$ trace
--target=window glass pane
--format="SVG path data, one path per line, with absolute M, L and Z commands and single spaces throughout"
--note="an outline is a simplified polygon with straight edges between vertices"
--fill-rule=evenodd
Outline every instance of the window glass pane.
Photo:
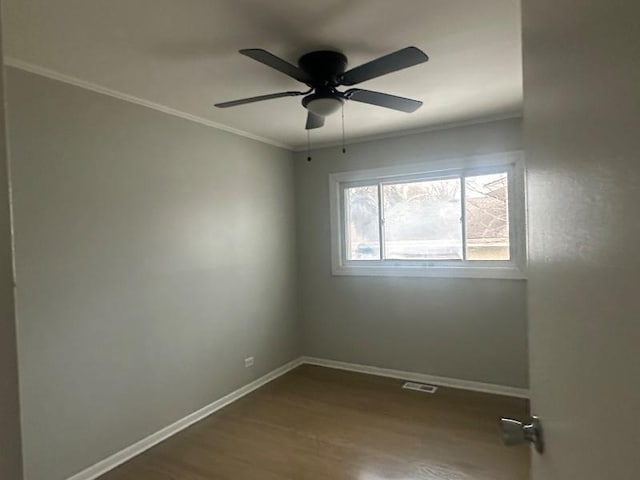
M 507 172 L 496 174 L 482 175 L 466 177 L 465 182 L 465 206 L 467 249 L 467 260 L 510 260 L 509 235 L 508 200 L 508 177 Z
M 462 259 L 461 197 L 460 192 L 460 178 L 388 184 L 383 186 L 385 259 L 425 260 L 452 259 Z
M 380 260 L 379 225 L 378 220 L 379 216 L 378 189 L 377 185 L 345 188 L 344 192 L 345 204 L 346 238 L 346 254 L 348 260 Z

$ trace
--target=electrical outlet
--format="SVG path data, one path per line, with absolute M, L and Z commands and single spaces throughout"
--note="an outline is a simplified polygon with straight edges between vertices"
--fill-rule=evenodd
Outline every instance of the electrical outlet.
M 248 357 L 244 359 L 245 368 L 248 368 L 254 365 L 254 357 L 252 356 L 250 357 Z

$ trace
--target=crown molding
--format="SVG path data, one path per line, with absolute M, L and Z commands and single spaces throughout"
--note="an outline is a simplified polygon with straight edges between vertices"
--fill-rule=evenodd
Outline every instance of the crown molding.
M 237 135 L 270 145 L 289 150 L 293 150 L 293 146 L 285 144 L 238 129 L 201 117 L 197 116 L 163 105 L 115 90 L 43 67 L 20 60 L 13 57 L 4 57 L 4 65 L 25 71 L 51 79 L 72 85 L 101 94 L 142 106 L 206 126 Z
M 48 78 L 145 107 L 203 125 L 260 142 L 295 152 L 306 151 L 306 145 L 293 145 L 286 144 L 242 130 L 238 129 L 201 117 L 115 90 L 71 76 L 9 56 L 4 58 L 4 65 Z M 394 138 L 444 130 L 469 126 L 485 123 L 522 117 L 522 112 L 511 112 L 504 114 L 481 117 L 474 119 L 435 125 L 415 129 L 395 131 L 372 135 L 356 137 L 348 140 L 344 145 L 351 145 L 390 138 Z M 315 144 L 313 150 L 342 146 L 341 141 Z
M 394 131 L 372 135 L 355 137 L 346 141 L 344 145 L 352 145 L 391 138 L 395 138 L 451 129 L 464 127 L 510 119 L 517 119 L 522 118 L 522 112 L 510 112 L 502 114 L 480 117 L 472 119 L 433 125 L 414 129 L 402 130 Z M 312 151 L 327 148 L 340 147 L 344 144 L 340 141 L 320 143 L 312 146 Z M 295 152 L 307 152 L 307 145 L 296 145 L 291 149 Z

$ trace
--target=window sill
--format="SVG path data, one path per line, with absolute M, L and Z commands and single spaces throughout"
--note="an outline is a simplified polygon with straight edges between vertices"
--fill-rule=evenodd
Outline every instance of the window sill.
M 523 270 L 515 266 L 508 266 L 492 267 L 484 266 L 480 267 L 466 266 L 455 267 L 451 266 L 434 266 L 430 265 L 418 266 L 403 266 L 391 265 L 387 266 L 375 265 L 334 265 L 331 273 L 335 276 L 374 276 L 397 277 L 421 277 L 446 278 L 502 279 L 517 280 L 526 280 L 526 275 Z

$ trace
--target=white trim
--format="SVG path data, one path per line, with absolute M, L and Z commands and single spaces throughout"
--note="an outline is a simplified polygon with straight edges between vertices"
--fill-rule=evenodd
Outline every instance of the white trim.
M 364 181 L 381 177 L 403 177 L 427 172 L 435 174 L 460 169 L 470 169 L 490 167 L 497 167 L 512 164 L 523 161 L 524 155 L 521 150 L 515 150 L 486 154 L 447 158 L 425 162 L 405 164 L 396 164 L 391 166 L 360 170 L 346 171 L 331 173 L 330 177 L 337 182 L 351 182 Z
M 246 385 L 152 434 L 70 477 L 66 480 L 93 480 L 142 453 L 161 442 L 270 382 L 303 364 L 313 365 L 367 374 L 431 384 L 446 387 L 521 398 L 529 398 L 529 390 L 520 388 L 485 383 L 404 371 L 357 364 L 313 357 L 302 356 L 274 370 Z
M 522 118 L 522 111 L 495 115 L 491 115 L 468 120 L 464 120 L 438 124 L 413 129 L 392 131 L 378 134 L 361 136 L 352 138 L 345 141 L 344 145 L 351 145 L 370 142 L 374 141 L 420 134 L 445 130 L 460 128 L 505 120 Z M 321 143 L 313 146 L 313 150 L 336 147 L 340 147 L 344 144 L 340 141 Z M 303 152 L 307 151 L 306 143 L 292 147 L 294 152 Z
M 304 151 L 307 147 L 303 145 L 289 145 L 242 130 L 238 129 L 201 117 L 184 112 L 179 110 L 99 85 L 12 57 L 4 57 L 4 65 L 22 70 L 75 86 L 159 111 L 171 115 L 267 144 L 296 152 Z M 401 130 L 366 136 L 355 137 L 347 141 L 346 145 L 362 143 L 373 141 L 463 127 L 503 120 L 522 118 L 522 112 L 509 113 L 482 117 L 474 119 L 447 123 L 407 130 Z M 335 147 L 343 144 L 337 141 L 315 144 L 314 149 Z
M 317 357 L 301 357 L 301 363 L 306 364 L 373 375 L 436 385 L 446 387 L 473 391 L 529 399 L 529 390 L 521 388 L 459 379 L 398 370 L 365 365 L 318 358 Z
M 411 277 L 489 279 L 520 280 L 528 280 L 524 271 L 517 267 L 493 267 L 487 266 L 483 267 L 461 266 L 448 266 L 426 265 L 422 266 L 412 265 L 395 265 L 332 265 L 332 274 L 335 276 L 359 276 L 390 277 Z
M 302 364 L 302 359 L 298 358 L 270 372 L 256 380 L 242 387 L 154 433 L 78 473 L 68 478 L 67 480 L 93 480 L 177 433 L 257 389 L 292 370 Z
M 88 90 L 142 106 L 216 129 L 231 133 L 277 147 L 289 150 L 293 150 L 293 146 L 285 144 L 238 129 L 201 117 L 197 116 L 163 105 L 115 90 L 52 70 L 11 57 L 4 57 L 4 63 L 5 65 L 58 81 L 69 84 Z
M 328 175 L 331 243 L 331 262 L 332 274 L 338 276 L 387 276 L 497 279 L 526 280 L 526 242 L 525 181 L 524 154 L 521 150 L 440 160 L 435 161 L 362 170 L 332 173 Z M 513 248 L 513 258 L 510 262 L 496 261 L 475 262 L 443 261 L 394 261 L 390 260 L 370 261 L 346 261 L 344 249 L 344 227 L 342 189 L 345 185 L 384 179 L 403 178 L 426 174 L 435 176 L 452 172 L 459 175 L 460 171 L 510 166 L 513 179 L 509 183 L 510 206 L 509 210 L 511 230 L 511 241 Z

